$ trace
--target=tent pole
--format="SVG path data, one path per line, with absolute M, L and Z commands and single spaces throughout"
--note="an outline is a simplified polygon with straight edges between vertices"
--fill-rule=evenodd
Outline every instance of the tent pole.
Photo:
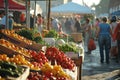
M 5 29 L 8 29 L 9 26 L 8 21 L 8 12 L 9 14 L 8 9 L 8 0 L 5 0 L 5 8 L 6 20 L 6 24 Z
M 30 3 L 29 5 L 30 1 L 31 0 L 26 0 L 26 24 L 27 28 L 30 28 Z
M 35 27 L 36 19 L 36 0 L 35 1 L 34 12 L 34 25 Z
M 47 29 L 50 30 L 50 16 L 51 10 L 50 12 L 51 4 L 51 0 L 49 0 L 48 7 L 48 18 Z

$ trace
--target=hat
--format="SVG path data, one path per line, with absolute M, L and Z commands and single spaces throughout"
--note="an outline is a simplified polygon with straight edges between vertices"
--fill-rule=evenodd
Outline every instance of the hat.
M 9 16 L 13 17 L 13 14 L 11 13 L 7 16 Z
M 116 21 L 117 20 L 117 16 L 112 16 L 111 21 Z

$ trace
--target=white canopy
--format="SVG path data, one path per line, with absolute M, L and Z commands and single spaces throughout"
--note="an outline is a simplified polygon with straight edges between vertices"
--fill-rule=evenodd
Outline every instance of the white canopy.
M 72 2 L 68 2 L 68 3 L 60 5 L 56 7 L 51 8 L 51 12 L 52 14 L 56 13 L 56 14 L 60 13 L 67 14 L 92 14 L 93 12 L 89 7 L 83 6 L 79 4 Z

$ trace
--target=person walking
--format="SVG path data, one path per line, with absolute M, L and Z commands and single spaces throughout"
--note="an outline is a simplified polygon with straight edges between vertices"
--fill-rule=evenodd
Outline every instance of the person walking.
M 84 27 L 84 31 L 85 37 L 84 35 L 85 39 L 85 45 L 86 47 L 85 51 L 87 54 L 91 54 L 91 52 L 88 48 L 88 44 L 91 37 L 91 33 L 92 25 L 90 22 L 90 19 L 88 18 L 87 17 L 86 22 Z
M 116 27 L 112 36 L 113 37 L 113 41 L 117 40 L 117 44 L 118 52 L 118 59 L 120 59 L 120 22 L 119 22 Z
M 105 60 L 106 58 L 106 63 L 109 64 L 109 56 L 110 48 L 111 44 L 110 46 L 111 42 L 111 36 L 112 32 L 110 26 L 107 22 L 107 18 L 105 17 L 102 18 L 102 23 L 99 24 L 98 31 L 98 41 L 100 53 L 100 62 L 103 63 L 104 63 L 104 58 Z M 105 53 L 104 55 L 104 51 L 105 49 Z M 105 58 L 104 57 L 105 55 Z
M 96 35 L 96 34 L 98 30 L 97 30 L 100 23 L 101 23 L 99 18 L 97 18 L 96 17 L 95 22 L 93 30 L 94 39 L 97 40 Z
M 111 51 L 111 57 L 116 57 L 116 62 L 118 62 L 117 55 L 118 57 L 117 52 L 117 40 L 113 41 L 113 37 L 111 40 L 111 48 L 110 53 Z M 113 34 L 118 23 L 117 21 L 117 17 L 116 16 L 112 16 L 111 21 L 111 25 L 110 23 L 111 27 L 112 33 Z

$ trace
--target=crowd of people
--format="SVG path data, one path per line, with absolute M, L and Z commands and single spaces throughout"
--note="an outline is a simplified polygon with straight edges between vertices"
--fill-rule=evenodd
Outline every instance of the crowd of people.
M 86 18 L 85 21 L 84 25 L 81 25 L 80 19 L 78 18 L 70 19 L 72 18 L 67 18 L 61 23 L 57 18 L 53 19 L 52 20 L 52 25 L 55 30 L 59 31 L 60 26 L 64 26 L 65 27 L 61 27 L 65 29 L 64 31 L 68 34 L 70 34 L 74 32 L 83 33 L 84 41 L 85 47 L 86 45 L 85 52 L 87 54 L 91 54 L 91 52 L 93 52 L 88 49 L 88 45 L 89 41 L 91 38 L 98 41 L 99 50 L 100 56 L 100 62 L 102 63 L 106 62 L 108 65 L 110 62 L 110 57 L 114 57 L 116 58 L 116 62 L 119 62 L 120 58 L 120 23 L 119 18 L 116 17 L 118 16 L 113 16 L 110 18 L 104 17 L 100 18 L 96 18 L 94 21 L 94 25 L 93 22 L 92 24 L 90 18 Z
M 99 50 L 100 56 L 100 62 L 102 63 L 106 62 L 108 65 L 110 62 L 110 57 L 114 57 L 116 58 L 116 62 L 119 62 L 120 56 L 120 24 L 119 20 L 116 16 L 112 16 L 112 17 L 113 18 L 109 19 L 106 17 L 101 18 L 101 20 L 97 19 L 95 20 L 97 21 L 96 24 L 97 24 L 96 33 L 97 35 L 96 36 L 98 39 Z

